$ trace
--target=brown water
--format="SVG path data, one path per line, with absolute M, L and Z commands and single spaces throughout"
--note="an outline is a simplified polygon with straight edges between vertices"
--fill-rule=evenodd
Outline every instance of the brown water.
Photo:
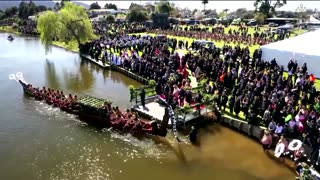
M 202 145 L 200 149 L 185 144 L 181 145 L 187 159 L 188 164 L 182 164 L 175 155 L 173 151 L 163 145 L 157 145 L 151 140 L 139 140 L 130 136 L 120 135 L 114 132 L 100 131 L 77 120 L 73 115 L 69 115 L 25 96 L 17 82 L 8 80 L 8 75 L 12 73 L 23 72 L 25 80 L 37 86 L 47 86 L 78 94 L 88 94 L 105 98 L 110 98 L 118 105 L 123 108 L 130 108 L 128 85 L 140 86 L 140 84 L 116 72 L 105 71 L 94 65 L 81 60 L 78 55 L 58 48 L 53 48 L 51 54 L 45 55 L 43 47 L 38 39 L 17 37 L 12 43 L 6 40 L 7 34 L 0 34 L 0 95 L 0 154 L 1 158 L 0 171 L 0 179 L 28 180 L 33 179 L 99 179 L 122 180 L 133 179 L 152 180 L 175 179 L 191 180 L 198 179 L 204 180 L 219 179 L 244 179 L 248 180 L 261 179 L 292 179 L 295 175 L 283 166 L 268 158 L 262 151 L 259 145 L 237 133 L 225 128 L 214 128 L 213 132 L 203 135 L 201 139 Z M 168 140 L 174 144 L 173 138 L 169 135 Z

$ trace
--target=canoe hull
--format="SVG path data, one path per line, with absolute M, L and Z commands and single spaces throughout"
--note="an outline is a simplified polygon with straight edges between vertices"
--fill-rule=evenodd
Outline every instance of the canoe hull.
M 112 123 L 110 123 L 110 120 L 101 116 L 95 115 L 93 115 L 76 110 L 61 110 L 67 113 L 72 114 L 78 115 L 78 118 L 82 121 L 100 128 L 108 128 L 112 127 Z M 145 137 L 153 136 L 157 136 L 158 135 L 143 130 L 137 131 L 121 130 L 121 133 L 129 133 L 135 136 L 140 138 Z M 27 95 L 35 98 L 34 94 L 27 88 L 28 84 L 26 81 L 20 80 L 19 81 L 19 82 L 21 85 L 25 94 Z M 150 123 L 152 122 L 144 121 L 144 123 Z

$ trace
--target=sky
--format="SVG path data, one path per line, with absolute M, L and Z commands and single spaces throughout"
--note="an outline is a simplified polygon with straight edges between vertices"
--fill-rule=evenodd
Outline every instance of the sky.
M 253 10 L 254 8 L 253 4 L 255 0 L 239 1 L 241 0 L 235 1 L 228 0 L 224 1 L 215 1 L 217 0 L 211 1 L 209 0 L 209 2 L 206 6 L 206 9 L 215 9 L 219 12 L 223 10 L 224 9 L 229 9 L 230 11 L 234 11 L 239 8 L 245 8 L 249 10 Z M 291 11 L 295 11 L 302 3 L 306 9 L 313 9 L 317 8 L 320 12 L 320 2 L 318 1 L 289 1 L 287 0 L 287 4 L 278 10 Z M 197 1 L 169 1 L 175 4 L 177 6 L 181 8 L 197 9 L 203 9 L 203 5 L 200 0 L 195 0 Z M 116 4 L 118 8 L 128 9 L 131 3 L 133 2 L 139 4 L 144 4 L 147 2 L 151 2 L 149 1 L 141 1 L 137 0 L 133 1 L 117 0 L 119 1 L 97 1 L 98 2 L 100 6 L 104 6 L 107 3 L 111 3 Z M 90 4 L 96 1 L 79 1 L 88 4 Z

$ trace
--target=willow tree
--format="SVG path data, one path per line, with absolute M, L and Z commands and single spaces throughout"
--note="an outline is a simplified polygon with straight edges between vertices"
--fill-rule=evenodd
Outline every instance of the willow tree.
M 38 17 L 37 29 L 40 34 L 40 38 L 42 43 L 45 47 L 46 53 L 51 50 L 51 46 L 54 40 L 58 39 L 61 42 L 67 43 L 71 41 L 77 41 L 78 45 L 82 44 L 95 37 L 93 31 L 92 25 L 86 11 L 83 7 L 77 5 L 69 2 L 65 2 L 63 7 L 57 12 L 47 11 Z

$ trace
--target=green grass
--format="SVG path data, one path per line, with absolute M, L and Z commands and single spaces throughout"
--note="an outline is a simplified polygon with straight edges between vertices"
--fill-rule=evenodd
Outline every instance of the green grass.
M 66 43 L 58 41 L 54 41 L 53 44 L 55 46 L 63 48 L 73 52 L 79 52 L 79 50 L 78 43 L 75 41 L 71 41 L 68 43 Z
M 225 45 L 229 45 L 233 47 L 240 45 L 241 48 L 245 47 L 249 47 L 251 57 L 253 56 L 253 52 L 261 46 L 257 45 L 253 45 L 249 46 L 245 44 L 239 43 L 241 44 L 231 43 L 227 43 L 223 41 L 216 41 L 212 40 L 215 44 L 216 46 L 221 48 L 222 47 Z M 186 41 L 190 44 L 195 40 L 198 40 L 194 38 L 193 38 L 177 36 L 167 36 L 170 38 L 174 38 L 174 39 Z M 299 29 L 295 29 L 291 35 L 291 36 L 295 36 L 303 33 L 307 31 Z M 240 28 L 237 26 L 230 26 L 224 29 L 226 34 L 230 30 L 237 30 Z M 248 30 L 248 34 L 254 35 L 253 34 L 255 31 L 253 27 L 249 27 Z M 262 26 L 261 28 L 260 26 L 260 31 L 264 31 L 268 29 L 268 27 Z M 137 35 L 140 34 L 148 34 L 152 36 L 156 36 L 156 34 L 152 33 L 137 33 Z M 209 27 L 210 30 L 216 26 L 208 26 L 200 25 L 200 27 Z M 181 27 L 185 28 L 186 27 L 190 28 L 190 26 L 183 25 L 179 27 Z
M 19 35 L 23 35 L 11 26 L 0 26 L 0 32 L 5 32 L 14 34 Z

